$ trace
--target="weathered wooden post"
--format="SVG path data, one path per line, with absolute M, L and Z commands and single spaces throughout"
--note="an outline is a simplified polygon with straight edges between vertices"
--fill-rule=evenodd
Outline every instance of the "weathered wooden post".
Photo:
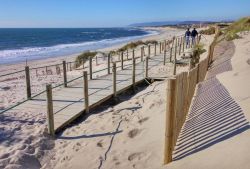
M 127 48 L 127 61 L 129 58 L 129 52 Z
M 72 71 L 72 66 L 70 61 L 70 71 Z
M 170 49 L 170 62 L 172 62 L 172 58 L 173 48 L 172 46 Z
M 148 78 L 148 69 L 149 61 L 149 57 L 146 57 L 145 62 L 146 60 L 145 67 L 145 78 Z
M 29 99 L 30 101 L 31 97 L 31 88 L 30 75 L 29 66 L 25 66 L 25 73 L 26 81 L 26 85 L 27 99 Z
M 200 81 L 200 63 L 198 63 L 197 66 L 197 80 L 196 84 L 198 84 Z
M 55 136 L 54 123 L 53 105 L 52 94 L 52 88 L 51 84 L 47 84 L 46 86 L 47 100 L 47 116 L 48 128 L 48 132 L 51 136 Z
M 135 50 L 133 48 L 132 53 L 132 59 L 135 59 Z
M 96 62 L 96 65 L 98 65 L 98 59 L 97 55 L 95 56 L 96 60 L 95 58 Z
M 124 67 L 124 54 L 122 50 L 121 55 L 121 68 L 123 71 Z
M 182 43 L 180 43 L 179 50 L 179 55 L 181 55 L 181 51 L 182 45 L 181 47 Z
M 174 62 L 174 66 L 173 75 L 176 75 L 176 56 L 175 54 Z
M 162 43 L 160 41 L 160 53 L 161 55 L 162 47 Z
M 151 48 L 150 50 L 151 46 L 152 45 L 148 45 L 148 57 L 150 57 L 151 53 Z
M 156 57 L 156 54 L 157 50 L 156 52 L 157 47 L 157 43 L 155 43 L 154 54 Z
M 166 49 L 164 49 L 164 60 L 163 65 L 166 65 Z
M 111 54 L 108 54 L 108 65 L 107 63 L 108 70 L 108 74 L 110 74 L 110 66 L 111 58 Z
M 164 157 L 164 164 L 167 164 L 171 162 L 172 160 L 172 153 L 174 149 L 174 126 L 175 122 L 176 96 L 177 87 L 176 79 L 168 79 L 167 82 L 167 96 L 166 94 L 167 99 L 166 110 L 165 134 L 165 138 Z
M 136 65 L 136 59 L 131 60 L 133 61 L 132 74 L 132 82 L 133 90 L 135 90 L 135 79 Z
M 117 97 L 116 86 L 116 64 L 114 61 L 113 66 L 112 72 L 113 74 L 113 96 L 116 97 Z
M 94 79 L 93 78 L 92 73 L 92 57 L 89 56 L 89 70 L 90 80 Z
M 63 71 L 64 83 L 64 87 L 67 87 L 67 74 L 66 65 L 66 61 L 63 61 Z
M 83 71 L 83 76 L 84 80 L 83 78 L 84 84 L 83 83 L 84 87 L 83 85 L 84 88 L 84 107 L 85 105 L 84 109 L 85 107 L 85 112 L 88 113 L 89 113 L 89 103 L 88 88 L 88 78 L 87 71 Z
M 182 49 L 183 47 L 183 52 L 184 54 L 185 44 L 185 40 L 183 36 Z
M 141 47 L 141 63 L 143 61 L 144 51 L 144 47 L 145 46 Z
M 48 67 L 46 65 L 45 68 L 46 75 L 48 75 Z
M 177 55 L 177 44 L 175 47 L 175 52 L 174 56 L 176 59 Z

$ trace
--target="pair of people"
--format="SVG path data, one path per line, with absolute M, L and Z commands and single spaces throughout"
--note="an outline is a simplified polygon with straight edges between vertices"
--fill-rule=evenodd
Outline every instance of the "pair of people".
M 186 48 L 189 44 L 190 46 L 190 35 L 192 39 L 192 45 L 195 45 L 196 41 L 196 37 L 198 36 L 198 33 L 196 29 L 194 28 L 192 31 L 192 33 L 189 28 L 188 28 L 185 34 L 186 42 Z

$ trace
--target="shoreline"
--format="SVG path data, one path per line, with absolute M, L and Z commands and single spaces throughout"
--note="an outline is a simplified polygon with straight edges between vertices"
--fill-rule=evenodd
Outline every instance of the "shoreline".
M 166 40 L 167 39 L 175 35 L 179 35 L 183 30 L 167 27 L 144 27 L 146 28 L 142 28 L 146 31 L 155 31 L 159 32 L 158 34 L 154 35 L 143 36 L 139 38 L 129 41 L 124 42 L 106 47 L 97 49 L 94 51 L 108 52 L 106 51 L 114 50 L 123 46 L 131 42 L 141 40 L 145 41 L 148 40 L 161 40 L 163 36 Z M 31 67 L 43 66 L 56 64 L 60 63 L 65 60 L 66 62 L 70 62 L 74 61 L 77 56 L 82 53 L 74 53 L 76 54 L 61 56 L 57 56 L 46 58 L 41 58 L 32 60 L 28 60 L 27 65 Z M 23 61 L 21 62 L 4 64 L 0 64 L 1 65 L 0 70 L 0 74 L 4 74 L 21 70 L 20 67 L 25 67 L 27 62 Z

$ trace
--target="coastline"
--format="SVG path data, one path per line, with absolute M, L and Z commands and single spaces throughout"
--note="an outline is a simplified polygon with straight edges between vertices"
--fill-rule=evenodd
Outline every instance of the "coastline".
M 130 42 L 134 41 L 143 40 L 141 41 L 152 40 L 160 40 L 164 38 L 165 39 L 171 38 L 172 36 L 181 34 L 182 30 L 176 28 L 166 27 L 145 27 L 144 30 L 149 31 L 155 31 L 159 32 L 158 34 L 154 35 L 143 36 L 130 41 L 126 41 L 121 43 L 98 49 L 96 51 L 106 52 L 112 50 L 114 50 L 123 46 Z M 62 61 L 71 62 L 75 60 L 75 58 L 81 53 L 75 53 L 75 54 L 63 56 L 53 56 L 49 58 L 43 58 L 31 60 L 29 61 L 28 59 L 27 65 L 31 67 L 35 67 L 42 66 L 57 64 L 62 63 Z M 26 62 L 16 62 L 18 63 L 5 64 L 1 64 L 0 70 L 0 74 L 5 74 L 21 70 L 23 70 L 26 65 Z

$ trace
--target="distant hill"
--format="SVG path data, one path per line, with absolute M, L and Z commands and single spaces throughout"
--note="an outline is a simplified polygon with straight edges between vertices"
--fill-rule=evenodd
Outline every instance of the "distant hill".
M 217 23 L 219 22 L 209 21 L 165 21 L 161 22 L 151 22 L 139 23 L 135 23 L 128 26 L 133 27 L 143 27 L 158 26 L 168 26 L 183 25 L 187 25 L 198 24 L 202 23 L 200 24 L 206 24 Z

